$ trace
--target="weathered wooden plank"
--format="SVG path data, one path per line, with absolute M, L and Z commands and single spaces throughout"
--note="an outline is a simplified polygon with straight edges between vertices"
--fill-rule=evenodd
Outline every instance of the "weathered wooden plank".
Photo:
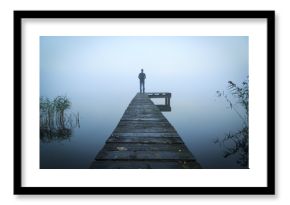
M 166 122 L 156 122 L 146 121 L 142 122 L 138 121 L 120 121 L 114 131 L 115 132 L 154 132 L 158 133 L 163 132 L 165 133 L 170 132 L 176 132 L 176 131 L 172 125 L 170 123 Z
M 132 133 L 119 133 L 115 132 L 110 136 L 113 137 L 178 137 L 179 139 L 179 135 L 175 132 L 165 133 L 143 133 L 145 132 L 137 133 L 138 132 Z
M 153 144 L 135 143 L 109 143 L 107 144 L 106 145 L 106 151 L 164 151 L 183 152 L 188 152 L 188 151 L 187 147 L 183 144 Z
M 175 160 L 191 160 L 193 159 L 192 155 L 188 152 L 168 151 L 114 151 L 102 150 L 96 157 L 96 159 L 108 159 L 113 160 L 120 159 L 125 160 L 123 159 L 129 160 L 133 159 L 134 161 L 135 159 L 142 160 L 149 160 L 153 159 L 154 160 L 158 159 Z
M 173 126 L 167 121 L 148 121 L 150 120 L 144 121 L 136 121 L 124 120 L 120 120 L 120 121 L 117 126 L 119 127 L 124 126 L 128 126 L 141 127 L 145 126 L 156 127 L 169 127 L 173 128 Z
M 108 143 L 113 143 L 111 142 L 118 143 L 136 143 L 153 144 L 157 144 L 155 143 L 162 144 L 183 144 L 183 142 L 180 137 L 131 137 L 127 136 L 129 137 L 111 137 L 105 142 Z
M 155 127 L 151 128 L 149 127 L 141 128 L 143 127 L 131 129 L 131 127 L 117 127 L 114 131 L 114 132 L 121 133 L 128 133 L 126 132 L 134 133 L 134 132 L 138 133 L 142 132 L 147 133 L 174 133 L 175 131 L 175 129 L 173 128 L 167 127 L 169 128 L 163 127 Z
M 176 130 L 167 122 L 160 122 L 150 123 L 146 121 L 144 122 L 143 123 L 138 121 L 136 123 L 135 121 L 131 122 L 125 121 L 127 122 L 120 121 L 118 125 L 115 129 L 114 132 L 155 132 L 157 133 L 162 132 L 176 132 Z
M 165 118 L 161 113 L 157 113 L 154 111 L 155 112 L 150 111 L 150 113 L 148 110 L 148 112 L 141 110 L 137 111 L 127 111 L 124 113 L 124 117 L 132 117 L 141 116 L 145 118 L 147 117 L 151 118 L 149 117 L 155 117 L 165 119 Z
M 132 122 L 137 121 L 152 121 L 163 122 L 167 122 L 167 120 L 163 118 L 155 116 L 149 116 L 141 115 L 137 116 L 137 115 L 135 116 L 122 116 L 124 117 L 120 120 L 123 121 L 128 121 Z
M 94 160 L 91 165 L 90 169 L 197 169 L 201 168 L 199 164 L 195 160 L 185 161 L 178 160 L 164 161 L 155 160 L 157 161 L 150 160 L 136 161 L 129 160 L 131 161 L 113 160 Z
M 145 109 L 140 109 L 136 108 L 135 110 L 126 110 L 124 114 L 125 115 L 129 115 L 133 116 L 140 115 L 153 115 L 162 117 L 161 113 L 158 113 L 158 111 L 160 111 L 158 107 L 155 108 L 159 110 Z

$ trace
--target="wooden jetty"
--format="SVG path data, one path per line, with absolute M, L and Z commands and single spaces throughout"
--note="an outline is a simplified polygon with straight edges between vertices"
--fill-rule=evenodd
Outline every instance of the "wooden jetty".
M 171 95 L 171 93 L 165 92 L 163 92 L 159 93 L 161 92 L 156 93 L 158 92 L 155 92 L 151 93 L 146 93 L 149 98 L 164 98 L 165 100 L 165 104 L 163 105 L 156 105 L 159 109 L 159 110 L 163 112 L 167 112 L 171 111 L 170 101 Z
M 161 112 L 162 108 L 155 105 L 150 99 L 160 97 L 165 98 L 165 105 L 162 107 L 169 110 L 171 93 L 138 93 L 130 103 L 117 126 L 106 142 L 104 146 L 97 155 L 90 168 L 95 169 L 167 169 L 202 168 L 188 149 L 174 128 L 164 116 Z

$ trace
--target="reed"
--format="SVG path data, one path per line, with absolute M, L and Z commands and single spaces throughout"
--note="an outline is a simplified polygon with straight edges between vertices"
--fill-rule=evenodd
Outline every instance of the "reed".
M 244 167 L 248 167 L 248 152 L 249 136 L 248 134 L 249 130 L 248 119 L 249 109 L 248 105 L 249 99 L 248 78 L 240 84 L 242 85 L 238 85 L 230 80 L 228 83 L 228 89 L 229 93 L 222 91 L 217 91 L 217 95 L 224 98 L 228 104 L 230 109 L 234 111 L 240 118 L 242 122 L 242 128 L 234 132 L 230 132 L 220 139 L 220 138 L 215 139 L 215 143 L 219 143 L 223 148 L 223 154 L 224 158 L 226 158 L 238 154 L 239 156 L 237 162 L 240 166 Z
M 64 139 L 68 139 L 71 135 L 71 129 L 75 127 L 80 127 L 79 117 L 79 113 L 75 114 L 67 111 L 71 108 L 72 102 L 65 96 L 58 96 L 53 99 L 50 99 L 46 97 L 40 96 L 40 134 L 43 142 L 47 142 L 57 138 Z

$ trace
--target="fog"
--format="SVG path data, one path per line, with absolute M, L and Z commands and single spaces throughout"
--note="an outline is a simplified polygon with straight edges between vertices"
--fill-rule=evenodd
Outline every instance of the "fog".
M 224 160 L 221 155 L 219 146 L 213 143 L 214 139 L 241 127 L 242 123 L 237 114 L 227 107 L 225 100 L 217 97 L 216 90 L 222 90 L 227 91 L 227 84 L 229 80 L 239 84 L 248 77 L 248 36 L 180 36 L 176 37 L 152 36 L 125 37 L 109 36 L 104 37 L 98 36 L 94 37 L 62 36 L 64 37 L 42 36 L 40 40 L 40 96 L 51 98 L 61 95 L 66 95 L 72 103 L 71 112 L 79 112 L 81 128 L 75 130 L 70 142 L 46 144 L 41 144 L 41 168 L 85 168 L 98 152 L 117 124 L 129 103 L 139 90 L 139 82 L 138 75 L 143 68 L 146 75 L 145 86 L 145 92 L 172 92 L 171 104 L 172 112 L 163 113 L 175 128 L 202 166 L 206 168 L 236 168 L 235 163 L 230 159 Z M 78 163 L 70 161 L 73 155 L 78 157 L 76 161 L 83 161 Z M 62 157 L 57 156 L 58 152 L 62 152 Z

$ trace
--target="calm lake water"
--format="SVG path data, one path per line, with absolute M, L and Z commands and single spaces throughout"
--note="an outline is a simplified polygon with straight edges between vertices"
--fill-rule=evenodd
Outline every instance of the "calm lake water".
M 182 138 L 189 149 L 191 151 L 203 168 L 220 168 L 224 169 L 237 168 L 242 168 L 236 163 L 237 157 L 233 156 L 226 159 L 222 157 L 222 150 L 220 146 L 214 143 L 215 138 L 221 138 L 230 131 L 234 132 L 242 126 L 241 121 L 233 111 L 227 108 L 225 102 L 221 99 L 214 96 L 207 102 L 201 103 L 195 101 L 198 99 L 190 99 L 189 96 L 184 96 L 172 93 L 171 106 L 173 111 L 169 112 L 163 112 L 164 116 L 170 121 Z M 60 141 L 55 141 L 40 144 L 40 168 L 75 169 L 84 169 L 88 168 L 96 155 L 103 146 L 106 140 L 113 131 L 122 116 L 123 113 L 131 100 L 136 95 L 133 93 L 125 100 L 124 98 L 116 99 L 116 101 L 107 101 L 101 98 L 92 110 L 82 107 L 75 108 L 80 114 L 80 128 L 73 128 L 71 138 Z M 161 104 L 164 100 L 152 99 L 157 104 Z M 206 106 L 209 102 L 217 106 Z M 89 102 L 87 107 L 91 106 Z M 219 110 L 215 109 L 219 106 Z

